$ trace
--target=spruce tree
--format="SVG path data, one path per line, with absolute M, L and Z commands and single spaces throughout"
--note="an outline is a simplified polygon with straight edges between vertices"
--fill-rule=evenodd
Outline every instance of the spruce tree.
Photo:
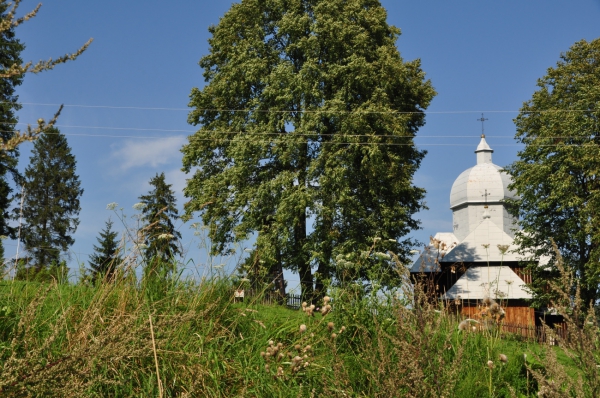
M 398 282 L 397 262 L 387 261 L 387 269 L 377 269 L 346 259 L 368 251 L 374 241 L 378 242 L 378 250 L 396 252 L 405 262 L 414 243 L 405 236 L 420 225 L 413 217 L 423 206 L 424 190 L 413 185 L 413 177 L 425 153 L 417 149 L 413 140 L 425 120 L 424 111 L 436 93 L 416 60 L 404 62 L 396 46 L 400 30 L 386 22 L 386 12 L 378 0 L 242 0 L 233 5 L 216 26 L 210 27 L 210 52 L 200 60 L 206 85 L 191 90 L 189 123 L 200 127 L 182 150 L 184 170 L 195 174 L 188 179 L 184 194 L 190 199 L 186 206 L 187 213 L 200 212 L 211 233 L 214 254 L 228 252 L 234 242 L 256 236 L 258 254 L 267 269 L 286 268 L 299 273 L 303 295 L 310 299 L 315 288 L 322 294 L 328 280 L 362 281 L 377 276 L 384 285 L 392 285 Z
M 78 215 L 80 210 L 80 198 L 83 192 L 79 178 L 76 173 L 76 160 L 69 147 L 65 136 L 56 128 L 50 128 L 35 141 L 29 166 L 25 170 L 23 186 L 24 190 L 23 213 L 24 224 L 21 233 L 22 239 L 32 261 L 32 265 L 35 274 L 45 269 L 53 263 L 58 264 L 62 253 L 66 251 L 74 242 L 72 235 L 76 230 L 79 223 Z
M 176 230 L 173 223 L 178 217 L 178 211 L 176 207 L 176 199 L 170 185 L 165 182 L 165 176 L 163 172 L 150 180 L 150 184 L 154 188 L 146 194 L 139 197 L 140 201 L 143 205 L 142 216 L 145 226 L 142 231 L 147 247 L 145 251 L 146 265 L 157 271 L 157 267 L 168 266 L 167 272 L 172 270 L 174 256 L 181 254 L 181 249 L 179 243 L 181 236 L 180 232 Z
M 92 271 L 92 279 L 94 282 L 100 279 L 111 281 L 115 273 L 117 267 L 123 260 L 119 254 L 119 241 L 117 240 L 118 232 L 112 230 L 113 222 L 109 219 L 106 223 L 105 227 L 102 231 L 97 239 L 99 246 L 94 245 L 94 253 L 90 257 L 89 264 Z
M 23 79 L 23 75 L 18 74 L 0 78 L 0 142 L 7 142 L 15 136 L 15 126 L 18 120 L 15 114 L 21 107 L 18 102 L 18 97 L 15 93 L 15 87 L 20 85 Z M 8 180 L 9 173 L 17 181 L 20 175 L 16 169 L 19 154 L 16 148 L 14 149 L 0 152 L 0 235 L 15 238 L 15 228 L 8 225 L 9 215 L 9 209 L 12 200 L 11 196 L 12 190 Z M 14 65 L 23 63 L 20 54 L 26 48 L 15 36 L 14 27 L 4 30 L 0 30 L 0 73 L 4 73 Z M 0 1 L 0 19 L 5 20 L 8 4 Z M 0 239 L 0 249 L 3 255 L 3 243 Z

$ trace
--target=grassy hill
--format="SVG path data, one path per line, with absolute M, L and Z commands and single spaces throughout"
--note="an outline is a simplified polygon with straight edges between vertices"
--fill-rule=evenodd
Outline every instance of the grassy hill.
M 578 369 L 584 353 L 573 346 L 564 349 L 541 345 L 498 334 L 492 329 L 458 331 L 458 321 L 436 307 L 417 301 L 382 295 L 358 296 L 335 289 L 333 311 L 324 317 L 275 305 L 261 305 L 259 299 L 234 304 L 230 281 L 222 279 L 198 283 L 168 281 L 146 285 L 127 280 L 98 286 L 2 281 L 0 288 L 0 396 L 44 396 L 317 397 L 428 397 L 539 396 L 556 396 L 557 391 L 566 396 L 594 396 L 598 369 Z M 597 327 L 587 333 L 598 341 Z M 506 355 L 507 362 L 500 361 L 500 354 Z

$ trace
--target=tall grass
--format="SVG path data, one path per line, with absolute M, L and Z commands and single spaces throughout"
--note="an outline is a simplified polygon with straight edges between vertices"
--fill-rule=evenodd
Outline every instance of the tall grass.
M 484 332 L 458 329 L 459 319 L 450 315 L 407 282 L 402 294 L 380 291 L 366 293 L 350 289 L 332 289 L 333 310 L 325 316 L 316 311 L 293 311 L 283 307 L 262 305 L 259 297 L 243 303 L 234 303 L 231 284 L 226 278 L 198 281 L 158 280 L 140 284 L 126 277 L 116 282 L 96 285 L 0 281 L 0 396 L 118 396 L 213 397 L 249 396 L 262 397 L 330 397 L 442 397 L 535 396 L 539 393 L 545 396 L 594 396 L 598 379 L 588 379 L 598 370 L 576 369 L 579 364 L 597 364 L 598 353 L 584 359 L 585 344 L 598 344 L 597 329 L 583 328 L 579 345 L 566 347 L 561 351 L 503 336 L 491 346 Z M 494 365 L 487 367 L 491 357 Z

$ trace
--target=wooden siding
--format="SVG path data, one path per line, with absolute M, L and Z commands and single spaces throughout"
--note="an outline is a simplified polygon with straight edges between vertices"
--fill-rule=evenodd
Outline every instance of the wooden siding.
M 526 284 L 530 284 L 532 283 L 532 279 L 531 272 L 522 267 L 520 267 L 510 266 L 511 270 L 517 274 Z
M 502 321 L 508 324 L 513 324 L 526 326 L 529 325 L 535 325 L 534 310 L 533 308 L 522 306 L 509 306 L 504 307 L 506 315 Z M 477 306 L 462 306 L 461 313 L 463 316 L 475 319 L 481 319 L 480 314 L 482 309 Z

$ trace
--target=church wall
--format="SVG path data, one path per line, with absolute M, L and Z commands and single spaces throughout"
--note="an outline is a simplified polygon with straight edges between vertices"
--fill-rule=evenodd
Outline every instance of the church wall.
M 508 212 L 503 204 L 489 204 L 487 210 L 484 203 L 478 204 L 471 203 L 467 206 L 466 204 L 453 209 L 453 233 L 459 241 L 462 240 L 484 220 L 484 213 L 487 211 L 491 221 L 502 229 L 505 233 L 514 238 L 514 233 L 513 229 L 515 228 L 514 219 Z
M 535 326 L 534 309 L 521 304 L 513 305 L 509 305 L 504 306 L 506 314 L 503 321 L 505 324 L 531 326 Z M 477 306 L 464 306 L 460 309 L 463 316 L 478 320 L 483 319 L 480 315 L 482 309 Z

